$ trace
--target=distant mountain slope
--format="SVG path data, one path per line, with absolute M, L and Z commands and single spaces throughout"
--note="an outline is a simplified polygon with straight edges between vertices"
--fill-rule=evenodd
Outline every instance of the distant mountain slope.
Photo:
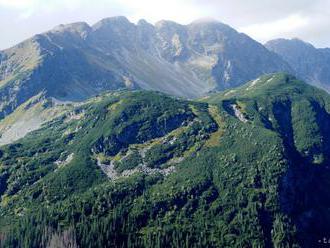
M 50 98 L 46 98 L 43 92 L 31 98 L 26 102 L 22 104 L 13 112 L 0 121 L 0 145 L 8 144 L 13 142 L 23 137 L 30 132 L 39 129 L 45 123 L 51 120 L 56 118 L 60 115 L 73 109 L 73 104 L 69 103 L 61 102 L 56 101 Z
M 330 96 L 325 92 L 306 84 L 287 74 L 270 74 L 256 79 L 240 87 L 196 101 L 188 101 L 172 98 L 159 93 L 139 91 L 119 91 L 96 97 L 53 120 L 15 143 L 0 148 L 0 243 L 5 247 L 41 247 L 73 245 L 84 247 L 314 247 L 329 233 L 330 205 Z
M 278 39 L 267 42 L 265 45 L 269 50 L 276 53 L 289 63 L 289 64 L 295 71 L 296 75 L 312 84 L 327 90 L 329 93 L 330 89 L 330 49 L 326 48 L 318 49 L 312 45 L 301 40 L 297 39 L 288 40 L 286 39 Z
M 191 98 L 201 96 L 212 90 L 224 89 L 239 85 L 260 75 L 266 73 L 280 71 L 290 71 L 289 66 L 278 56 L 247 36 L 239 33 L 225 24 L 214 22 L 195 22 L 188 25 L 182 25 L 169 21 L 162 21 L 153 26 L 142 19 L 136 24 L 131 23 L 124 17 L 115 17 L 104 19 L 91 27 L 85 23 L 75 23 L 67 25 L 61 25 L 50 31 L 36 36 L 0 53 L 0 118 L 10 113 L 23 102 L 43 91 L 49 96 L 64 100 L 81 100 L 104 91 L 122 88 L 138 88 L 161 91 L 169 94 Z

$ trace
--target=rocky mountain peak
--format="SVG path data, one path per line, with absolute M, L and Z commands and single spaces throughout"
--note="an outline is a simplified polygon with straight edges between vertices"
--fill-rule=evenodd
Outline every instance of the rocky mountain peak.
M 288 49 L 301 50 L 299 51 L 306 50 L 314 50 L 316 49 L 313 45 L 298 38 L 289 39 L 285 39 L 281 38 L 280 39 L 276 39 L 269 41 L 264 45 L 271 50 L 283 49 L 287 48 Z
M 113 17 L 105 18 L 93 25 L 92 27 L 94 31 L 99 29 L 104 30 L 111 28 L 118 27 L 122 27 L 122 28 L 134 26 L 134 24 L 129 21 L 126 17 L 122 16 L 117 16 Z
M 77 23 L 66 24 L 62 24 L 55 27 L 51 32 L 56 33 L 64 33 L 68 32 L 79 35 L 80 36 L 83 38 L 86 38 L 90 31 L 92 30 L 90 26 L 85 22 L 75 22 Z
M 153 28 L 153 25 L 145 20 L 146 19 L 140 19 L 137 23 L 138 26 L 152 26 Z
M 278 54 L 280 56 L 294 69 L 296 75 L 305 80 L 310 82 L 315 85 L 324 89 L 329 90 L 330 88 L 330 68 L 329 64 L 330 58 L 330 49 L 320 49 L 316 48 L 311 44 L 296 38 L 294 39 L 281 39 L 271 40 L 264 45 L 271 51 Z
M 168 38 L 171 37 L 176 33 L 180 33 L 185 32 L 186 29 L 185 26 L 172 21 L 164 20 L 158 21 L 155 25 L 156 30 L 164 35 L 166 35 Z
M 281 71 L 288 71 L 288 66 L 280 57 L 270 52 L 257 42 L 250 38 L 239 33 L 230 27 L 214 20 L 199 20 L 188 25 L 182 25 L 172 21 L 163 20 L 153 25 L 144 20 L 140 20 L 137 24 L 130 22 L 126 17 L 118 16 L 103 19 L 91 27 L 86 23 L 76 23 L 65 25 L 61 25 L 50 31 L 36 36 L 26 43 L 23 42 L 1 56 L 0 83 L 5 90 L 0 91 L 0 99 L 3 103 L 3 107 L 0 106 L 0 117 L 11 112 L 20 104 L 36 94 L 45 88 L 50 96 L 66 100 L 80 100 L 103 91 L 127 87 L 132 81 L 137 88 L 160 91 L 179 96 L 190 98 L 202 96 L 208 92 L 217 89 L 221 90 L 237 86 L 262 74 Z M 11 53 L 16 55 L 8 59 Z

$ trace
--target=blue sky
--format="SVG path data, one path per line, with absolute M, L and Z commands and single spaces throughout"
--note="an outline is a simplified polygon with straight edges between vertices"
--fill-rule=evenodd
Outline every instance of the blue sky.
M 246 33 L 260 42 L 264 42 L 270 39 L 282 37 L 287 38 L 301 38 L 319 47 L 330 47 L 330 34 L 328 30 L 330 25 L 330 0 L 213 0 L 94 0 L 90 1 L 84 0 L 0 0 L 0 49 L 5 49 L 37 33 L 44 32 L 58 25 L 79 21 L 85 21 L 91 25 L 103 18 L 112 16 L 123 15 L 127 17 L 133 22 L 143 18 L 152 23 L 163 19 L 172 20 L 184 24 L 200 18 L 211 17 L 228 24 L 242 32 Z

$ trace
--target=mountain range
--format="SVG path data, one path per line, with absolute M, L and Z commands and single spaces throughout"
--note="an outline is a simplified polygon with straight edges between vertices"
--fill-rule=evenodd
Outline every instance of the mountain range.
M 310 44 L 299 39 L 293 39 L 289 40 L 285 39 L 276 39 L 268 42 L 264 45 L 270 50 L 278 54 L 282 58 L 290 65 L 296 75 L 318 87 L 325 89 L 329 92 L 330 90 L 330 48 L 323 48 L 319 49 Z
M 213 90 L 222 90 L 240 85 L 265 73 L 284 71 L 292 71 L 289 65 L 275 53 L 269 51 L 262 45 L 244 34 L 239 33 L 227 25 L 214 21 L 197 21 L 187 25 L 181 25 L 171 21 L 161 21 L 152 25 L 143 20 L 134 24 L 124 17 L 114 17 L 104 19 L 92 26 L 85 23 L 75 23 L 67 25 L 61 25 L 48 32 L 37 35 L 9 49 L 0 52 L 0 117 L 6 116 L 18 107 L 22 103 L 44 91 L 47 96 L 62 100 L 79 101 L 104 91 L 123 88 L 154 90 L 188 98 L 200 97 Z
M 329 232 L 330 182 L 329 160 L 330 148 L 330 96 L 325 92 L 302 82 L 287 74 L 269 74 L 256 79 L 240 87 L 194 101 L 173 98 L 160 93 L 141 91 L 117 91 L 100 95 L 76 106 L 71 106 L 59 116 L 17 142 L 0 148 L 0 192 L 1 198 L 0 237 L 3 247 L 68 247 L 69 242 L 74 247 L 316 247 Z
M 61 25 L 48 32 L 37 35 L 0 53 L 0 247 L 56 248 L 69 247 L 247 247 L 320 247 L 328 243 L 330 215 L 330 107 L 328 64 L 329 49 L 318 49 L 300 40 L 272 40 L 263 45 L 223 23 L 215 21 L 196 21 L 185 26 L 171 21 L 161 21 L 153 25 L 141 20 L 136 25 L 124 17 L 112 17 L 100 21 L 93 26 L 83 23 Z

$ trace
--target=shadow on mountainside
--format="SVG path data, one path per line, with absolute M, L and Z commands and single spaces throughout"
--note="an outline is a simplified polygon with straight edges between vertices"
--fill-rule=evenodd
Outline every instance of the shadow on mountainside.
M 273 109 L 274 115 L 279 125 L 279 130 L 282 136 L 286 156 L 290 163 L 289 167 L 286 173 L 282 178 L 280 184 L 280 203 L 283 212 L 289 216 L 294 222 L 297 229 L 297 239 L 301 247 L 316 247 L 320 246 L 324 238 L 329 239 L 330 235 L 330 164 L 329 162 L 330 148 L 329 144 L 330 140 L 330 115 L 316 102 L 311 103 L 316 115 L 316 121 L 323 139 L 322 147 L 312 147 L 312 152 L 322 152 L 324 156 L 323 162 L 316 164 L 312 162 L 311 155 L 303 154 L 296 150 L 292 118 L 291 103 L 289 102 L 275 104 Z

